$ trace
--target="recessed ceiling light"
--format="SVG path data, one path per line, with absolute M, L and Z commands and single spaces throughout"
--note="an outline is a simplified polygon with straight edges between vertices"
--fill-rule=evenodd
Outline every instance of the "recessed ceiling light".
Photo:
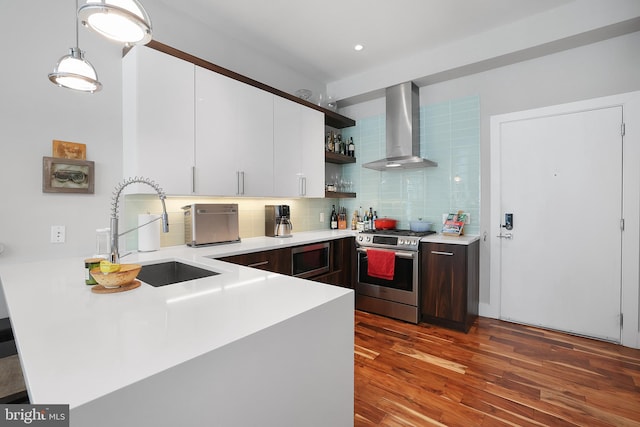
M 357 51 L 362 51 L 364 48 L 365 47 L 361 44 L 357 44 L 354 46 L 354 50 Z

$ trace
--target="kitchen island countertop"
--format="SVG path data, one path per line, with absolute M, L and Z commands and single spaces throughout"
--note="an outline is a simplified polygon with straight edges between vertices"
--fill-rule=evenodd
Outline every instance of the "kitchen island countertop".
M 329 377 L 334 370 L 347 379 L 346 388 L 353 384 L 353 291 L 343 288 L 235 265 L 212 258 L 293 245 L 349 236 L 349 232 L 304 232 L 288 239 L 260 238 L 248 239 L 242 243 L 198 248 L 178 246 L 147 253 L 134 253 L 124 258 L 121 262 L 147 264 L 170 259 L 216 271 L 219 275 L 161 287 L 153 287 L 145 283 L 135 290 L 112 294 L 95 294 L 85 283 L 84 258 L 48 260 L 0 266 L 0 279 L 5 294 L 31 403 L 69 404 L 73 414 L 75 408 L 100 408 L 92 404 L 106 396 L 108 402 L 120 389 L 144 390 L 145 380 L 154 388 L 164 372 L 183 368 L 188 362 L 203 359 L 223 348 L 232 348 L 233 343 L 256 341 L 264 331 L 272 331 L 297 321 L 303 326 L 303 318 L 325 311 L 324 317 L 309 322 L 311 335 L 316 327 L 320 328 L 312 339 L 322 344 L 323 335 L 342 349 L 331 357 L 320 349 L 317 370 L 325 369 L 323 359 L 334 357 L 335 367 L 319 375 Z M 263 356 L 264 367 L 268 372 L 271 361 L 286 363 L 295 377 L 300 378 L 314 362 L 314 355 L 309 355 L 300 373 L 295 372 L 296 359 L 288 360 L 291 348 L 285 355 Z M 280 346 L 284 349 L 297 343 L 284 337 Z M 207 391 L 209 386 L 204 383 L 188 385 Z M 297 345 L 303 350 L 306 338 L 298 337 Z M 279 335 L 272 335 L 272 341 L 278 349 Z M 78 417 L 87 419 L 87 414 L 78 410 Z M 155 404 L 162 404 L 162 397 L 155 396 Z M 254 375 L 270 375 L 262 369 Z M 262 393 L 274 387 L 266 383 Z M 216 374 L 222 382 L 224 369 Z M 344 322 L 344 331 L 334 329 Z M 313 377 L 321 387 L 323 379 Z M 135 407 L 145 404 L 134 399 Z M 314 410 L 302 404 L 301 410 Z M 335 391 L 323 390 L 328 396 Z M 241 360 L 235 354 L 230 360 Z M 192 383 L 198 383 L 195 373 Z

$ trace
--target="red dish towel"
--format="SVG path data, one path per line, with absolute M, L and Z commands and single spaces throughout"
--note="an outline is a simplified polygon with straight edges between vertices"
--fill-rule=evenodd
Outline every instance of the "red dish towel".
M 392 280 L 394 276 L 395 258 L 395 254 L 394 252 L 371 249 L 367 249 L 368 263 L 368 276 L 389 280 Z

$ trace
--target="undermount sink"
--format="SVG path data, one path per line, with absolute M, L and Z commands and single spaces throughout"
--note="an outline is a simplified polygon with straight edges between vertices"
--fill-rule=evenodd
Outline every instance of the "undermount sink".
M 208 277 L 218 275 L 220 273 L 193 266 L 176 261 L 170 261 L 148 265 L 144 265 L 136 278 L 152 286 L 157 287 Z

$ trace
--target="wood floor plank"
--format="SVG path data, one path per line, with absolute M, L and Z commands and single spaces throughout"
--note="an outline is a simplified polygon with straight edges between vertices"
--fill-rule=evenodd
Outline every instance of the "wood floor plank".
M 640 350 L 627 348 L 614 344 L 480 317 L 467 334 L 425 324 L 415 325 L 367 313 L 356 311 L 354 356 L 355 362 L 355 426 L 485 426 L 640 426 Z

